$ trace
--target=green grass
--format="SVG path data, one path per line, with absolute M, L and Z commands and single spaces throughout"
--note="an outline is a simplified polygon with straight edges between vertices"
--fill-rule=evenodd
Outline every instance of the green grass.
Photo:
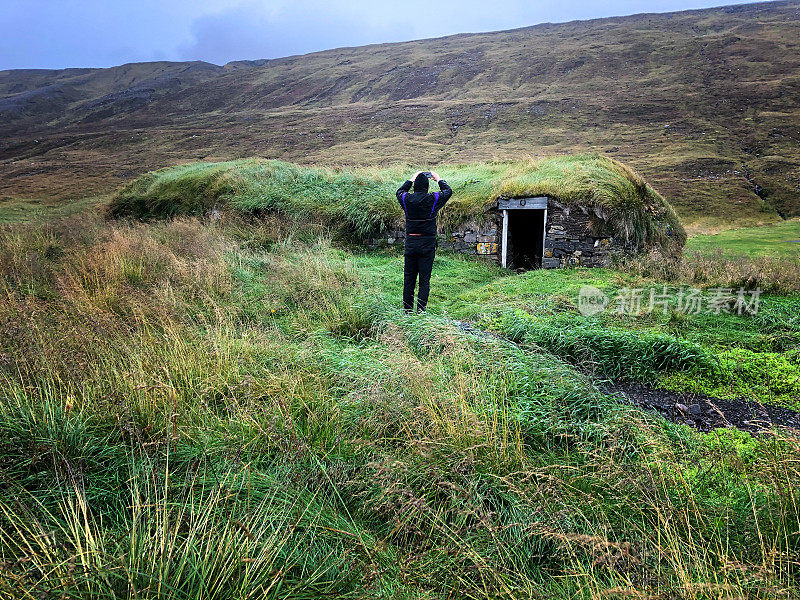
M 395 198 L 395 191 L 411 173 L 411 169 L 398 166 L 389 168 L 333 169 L 300 166 L 278 161 L 245 159 L 226 163 L 197 163 L 164 169 L 147 174 L 121 189 L 111 202 L 110 215 L 142 218 L 203 214 L 214 208 L 229 207 L 248 213 L 270 212 L 301 221 L 317 221 L 335 227 L 350 235 L 364 237 L 401 225 L 402 211 Z M 549 196 L 567 204 L 580 204 L 595 208 L 607 228 L 605 233 L 643 248 L 683 246 L 685 233 L 670 205 L 635 172 L 618 161 L 595 154 L 559 157 L 537 161 L 481 163 L 469 165 L 440 167 L 439 172 L 454 189 L 454 196 L 442 218 L 444 227 L 453 227 L 469 219 L 483 220 L 486 209 L 499 197 Z
M 183 218 L 147 224 L 104 223 L 86 216 L 81 222 L 6 225 L 0 251 L 0 597 L 149 598 L 570 598 L 594 599 L 626 593 L 696 600 L 791 597 L 797 592 L 799 446 L 796 436 L 778 430 L 760 438 L 727 430 L 705 435 L 616 404 L 599 392 L 594 378 L 628 359 L 642 366 L 616 374 L 644 378 L 705 373 L 701 361 L 725 354 L 770 352 L 790 361 L 796 297 L 767 297 L 761 319 L 708 318 L 675 323 L 653 318 L 579 317 L 573 297 L 585 282 L 611 291 L 636 282 L 634 274 L 612 270 L 534 271 L 518 277 L 463 256 L 439 253 L 428 315 L 406 315 L 399 309 L 402 257 L 398 252 L 354 253 L 331 244 L 328 237 L 280 220 L 247 221 L 227 215 L 212 224 Z M 466 334 L 452 319 L 472 319 L 497 336 Z M 581 348 L 596 352 L 585 361 Z
M 796 219 L 790 219 L 780 223 L 768 226 L 741 228 L 710 235 L 696 235 L 689 238 L 684 249 L 689 252 L 697 252 L 705 255 L 721 252 L 726 255 L 734 256 L 738 255 L 755 256 L 796 257 L 800 256 L 800 222 Z
M 680 290 L 689 287 L 672 284 L 666 290 L 673 297 L 666 312 L 658 305 L 654 311 L 637 316 L 621 315 L 608 311 L 589 317 L 582 316 L 577 309 L 580 287 L 590 285 L 599 288 L 612 300 L 624 288 L 642 288 L 646 299 L 652 287 L 658 295 L 663 293 L 664 283 L 652 280 L 641 280 L 628 273 L 603 269 L 572 269 L 557 271 L 531 271 L 519 276 L 497 278 L 482 286 L 475 287 L 443 302 L 443 310 L 461 319 L 471 320 L 533 349 L 540 348 L 602 377 L 627 378 L 659 384 L 672 389 L 695 391 L 726 398 L 744 398 L 800 409 L 800 364 L 797 359 L 800 342 L 800 295 L 760 296 L 759 312 L 754 316 L 701 311 L 697 314 L 679 312 L 676 299 Z
M 40 223 L 55 220 L 60 220 L 66 217 L 84 212 L 100 205 L 103 200 L 96 198 L 86 198 L 81 200 L 59 201 L 6 197 L 0 197 L 0 224 L 33 222 Z

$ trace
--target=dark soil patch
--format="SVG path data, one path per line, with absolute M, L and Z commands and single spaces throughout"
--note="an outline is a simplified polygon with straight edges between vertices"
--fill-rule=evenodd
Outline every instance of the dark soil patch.
M 648 410 L 654 410 L 673 422 L 685 424 L 705 432 L 722 427 L 733 427 L 753 433 L 758 433 L 776 426 L 800 429 L 800 413 L 786 408 L 758 403 L 742 399 L 728 400 L 710 397 L 702 394 L 676 392 L 654 388 L 645 384 L 633 382 L 612 381 L 603 383 L 600 388 L 606 393 L 619 398 L 623 402 Z

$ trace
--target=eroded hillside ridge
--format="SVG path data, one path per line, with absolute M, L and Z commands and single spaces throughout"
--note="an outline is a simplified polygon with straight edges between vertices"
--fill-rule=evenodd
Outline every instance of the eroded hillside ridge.
M 696 229 L 773 221 L 800 211 L 800 5 L 795 0 L 537 26 L 514 30 L 342 49 L 272 60 L 235 62 L 222 67 L 205 63 L 145 63 L 105 69 L 71 69 L 63 71 L 8 71 L 0 73 L 0 195 L 74 197 L 90 191 L 108 191 L 144 171 L 187 160 L 257 156 L 309 163 L 370 164 L 441 161 L 458 162 L 596 150 L 630 163 L 674 203 L 682 218 Z

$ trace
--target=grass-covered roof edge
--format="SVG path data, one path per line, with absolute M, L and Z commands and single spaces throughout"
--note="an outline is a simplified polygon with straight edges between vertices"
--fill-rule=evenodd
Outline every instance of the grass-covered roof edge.
M 198 162 L 174 166 L 147 173 L 120 189 L 113 198 L 109 210 L 112 217 L 154 218 L 205 213 L 215 207 L 227 207 L 247 213 L 275 212 L 300 221 L 323 221 L 354 237 L 367 237 L 402 225 L 403 214 L 395 198 L 395 190 L 418 167 L 405 165 L 382 167 L 342 167 L 306 166 L 275 160 L 251 158 L 217 163 Z M 592 153 L 531 160 L 503 161 L 437 166 L 436 170 L 451 184 L 455 194 L 440 218 L 444 228 L 453 228 L 467 221 L 485 219 L 487 210 L 501 197 L 547 196 L 563 204 L 590 209 L 609 234 L 640 249 L 655 247 L 674 250 L 683 246 L 687 235 L 671 205 L 635 171 L 621 162 L 600 154 Z

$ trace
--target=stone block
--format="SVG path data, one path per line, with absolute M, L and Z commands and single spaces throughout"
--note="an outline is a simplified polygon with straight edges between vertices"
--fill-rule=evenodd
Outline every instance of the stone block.
M 560 262 L 558 258 L 542 258 L 542 268 L 560 268 Z

